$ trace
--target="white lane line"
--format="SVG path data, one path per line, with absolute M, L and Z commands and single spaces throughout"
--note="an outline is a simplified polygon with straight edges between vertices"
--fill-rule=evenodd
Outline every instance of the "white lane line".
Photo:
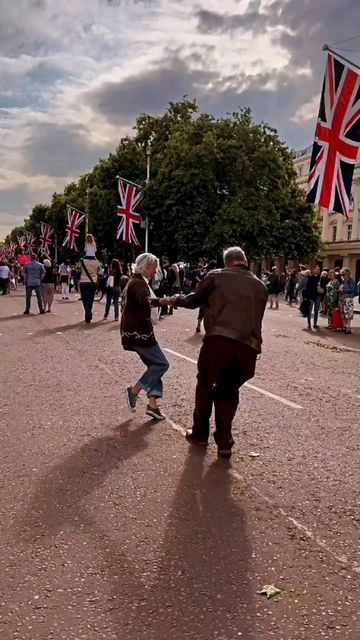
M 298 410 L 303 408 L 303 407 L 276 394 L 274 394 L 250 383 L 246 383 L 245 386 L 254 391 L 261 394 L 266 396 L 294 409 Z M 170 349 L 164 347 L 164 351 L 165 351 L 184 360 L 196 365 L 197 361 L 184 355 Z
M 29 332 L 29 333 L 26 334 L 30 336 L 33 335 L 33 332 Z
M 98 362 L 99 366 L 105 370 L 110 376 L 113 376 L 113 372 L 105 365 L 99 361 Z
M 285 405 L 295 409 L 302 409 L 303 407 L 293 402 L 265 390 L 249 383 L 245 383 L 245 386 L 263 395 L 264 395 L 284 404 Z
M 274 501 L 253 485 L 249 484 L 250 487 L 253 492 L 260 496 L 260 498 L 275 510 L 276 510 L 297 529 L 324 551 L 340 564 L 345 566 L 356 573 L 360 575 L 360 565 L 355 562 L 353 562 L 345 555 L 338 555 L 328 546 L 326 542 L 319 538 L 307 527 L 291 516 L 282 508 L 277 505 Z M 235 478 L 243 483 L 247 480 L 235 470 L 231 469 L 230 473 Z
M 197 363 L 197 361 L 184 355 L 170 349 L 166 348 L 164 348 L 164 352 L 165 351 L 185 360 L 191 363 L 196 365 Z

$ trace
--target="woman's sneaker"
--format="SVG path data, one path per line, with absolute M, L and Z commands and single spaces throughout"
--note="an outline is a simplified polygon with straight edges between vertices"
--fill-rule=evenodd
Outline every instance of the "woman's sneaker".
M 152 408 L 149 404 L 147 407 L 146 414 L 156 420 L 161 421 L 165 420 L 166 416 L 161 412 L 160 408 L 156 407 L 157 408 Z
M 137 396 L 135 396 L 132 392 L 132 387 L 128 387 L 126 390 L 126 395 L 128 406 L 131 412 L 135 413 L 136 411 Z

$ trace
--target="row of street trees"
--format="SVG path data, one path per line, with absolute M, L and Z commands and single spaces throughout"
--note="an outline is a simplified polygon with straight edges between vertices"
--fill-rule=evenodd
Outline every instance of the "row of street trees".
M 124 255 L 125 246 L 115 238 L 118 221 L 115 208 L 119 200 L 116 177 L 118 175 L 145 186 L 146 166 L 146 145 L 151 139 L 152 147 L 151 180 L 145 188 L 142 211 L 150 220 L 150 249 L 160 255 L 166 253 L 172 259 L 192 260 L 204 255 L 217 257 L 225 246 L 240 244 L 252 259 L 260 261 L 263 257 L 283 256 L 287 259 L 310 259 L 318 253 L 320 241 L 313 208 L 305 203 L 303 195 L 297 185 L 291 152 L 280 140 L 277 131 L 265 124 L 255 124 L 250 109 L 244 109 L 225 118 L 217 119 L 208 114 L 199 114 L 196 103 L 183 98 L 180 102 L 170 104 L 166 112 L 160 116 L 142 115 L 138 117 L 133 136 L 122 139 L 116 151 L 98 162 L 92 171 L 67 185 L 62 193 L 55 193 L 50 204 L 36 204 L 23 227 L 13 229 L 6 240 L 13 241 L 26 230 L 40 235 L 40 222 L 47 222 L 53 226 L 58 239 L 64 239 L 66 222 L 65 213 L 67 204 L 88 212 L 89 230 L 95 235 L 99 249 L 114 255 Z

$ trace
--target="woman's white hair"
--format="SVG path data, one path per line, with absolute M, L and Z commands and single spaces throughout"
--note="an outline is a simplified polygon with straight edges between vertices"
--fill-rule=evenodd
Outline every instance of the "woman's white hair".
M 143 253 L 138 256 L 135 262 L 134 271 L 135 274 L 141 274 L 147 269 L 155 263 L 158 265 L 159 262 L 157 257 L 154 255 L 150 253 Z

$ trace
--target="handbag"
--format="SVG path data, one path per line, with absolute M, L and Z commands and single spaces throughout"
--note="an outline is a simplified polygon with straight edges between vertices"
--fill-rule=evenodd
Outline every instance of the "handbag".
M 301 312 L 303 317 L 306 318 L 308 315 L 310 307 L 310 299 L 309 301 L 306 297 L 305 299 L 303 299 L 300 305 L 300 312 Z

